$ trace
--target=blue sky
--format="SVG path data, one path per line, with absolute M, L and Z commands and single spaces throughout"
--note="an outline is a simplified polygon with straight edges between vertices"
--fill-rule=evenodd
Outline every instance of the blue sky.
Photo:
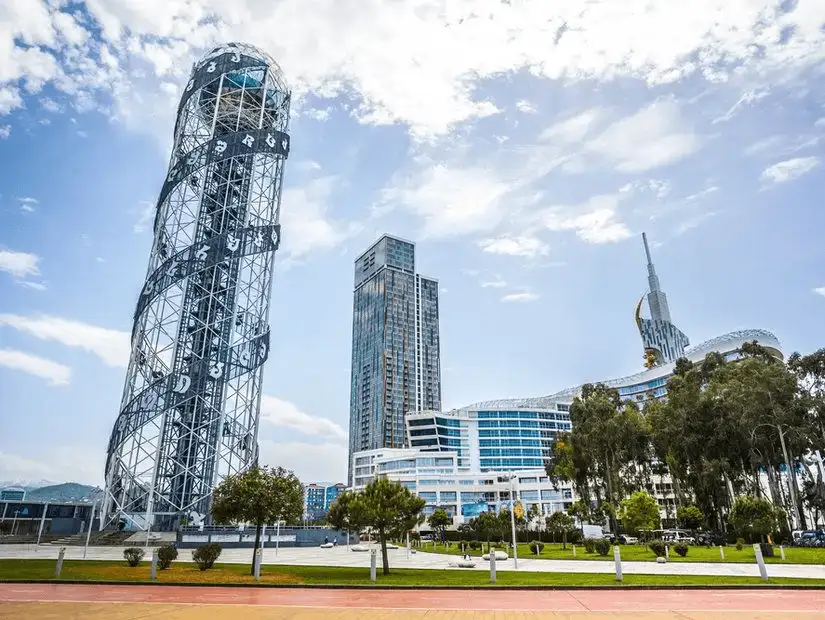
M 641 369 L 642 351 L 632 312 L 647 283 L 640 233 L 647 230 L 674 320 L 695 344 L 736 328 L 764 328 L 775 332 L 787 351 L 809 352 L 824 345 L 825 281 L 823 141 L 825 137 L 825 4 L 817 0 L 695 0 L 689 3 L 650 0 L 545 2 L 338 0 L 223 1 L 13 0 L 0 7 L 0 427 L 0 480 L 41 479 L 101 483 L 105 444 L 117 413 L 129 351 L 128 330 L 150 250 L 152 207 L 165 175 L 176 104 L 192 63 L 214 42 L 244 39 L 277 57 L 294 89 L 292 144 L 282 205 L 283 238 L 272 300 L 273 347 L 266 368 L 261 434 L 263 460 L 292 468 L 305 480 L 344 478 L 348 411 L 353 259 L 384 231 L 416 241 L 419 270 L 441 283 L 442 384 L 445 408 L 493 398 L 547 394 L 577 383 L 629 374 Z

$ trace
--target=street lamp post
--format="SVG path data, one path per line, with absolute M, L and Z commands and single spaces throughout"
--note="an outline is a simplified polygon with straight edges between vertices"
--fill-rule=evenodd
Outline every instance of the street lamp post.
M 16 523 L 19 512 L 19 508 L 15 509 L 14 513 L 13 522 L 11 530 L 11 535 L 14 535 L 16 530 Z
M 511 474 L 509 479 L 510 487 L 510 498 L 511 508 L 510 512 L 511 520 L 511 529 L 513 544 L 513 548 L 514 566 L 517 571 L 518 568 L 518 559 L 517 548 L 516 531 L 514 510 L 515 504 L 514 502 L 515 498 L 514 482 L 515 476 Z

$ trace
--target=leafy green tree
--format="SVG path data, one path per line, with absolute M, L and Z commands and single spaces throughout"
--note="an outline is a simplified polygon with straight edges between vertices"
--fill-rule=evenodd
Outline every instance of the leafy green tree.
M 476 534 L 479 539 L 484 539 L 489 543 L 493 535 L 500 532 L 500 522 L 496 514 L 492 512 L 483 512 L 469 522 L 472 529 Z
M 512 527 L 510 509 L 502 506 L 497 516 L 499 530 L 502 540 L 507 540 L 512 542 Z M 516 511 L 515 524 L 517 531 L 526 525 L 526 520 L 524 516 L 519 517 Z
M 622 401 L 617 391 L 602 384 L 587 384 L 582 387 L 581 396 L 574 399 L 570 409 L 572 432 L 558 437 L 554 447 L 554 455 L 547 467 L 548 475 L 555 480 L 570 481 L 586 505 L 593 501 L 599 504 L 617 505 L 633 488 L 637 488 L 648 477 L 650 457 L 650 430 L 647 421 L 635 403 Z M 610 512 L 606 514 L 615 530 L 615 518 Z
M 764 540 L 764 537 L 773 533 L 777 530 L 779 518 L 781 514 L 768 500 L 751 496 L 739 496 L 734 502 L 729 517 L 730 524 L 738 534 L 752 538 L 757 536 Z
M 687 506 L 683 506 L 678 508 L 676 512 L 677 521 L 681 527 L 690 530 L 696 530 L 702 527 L 705 521 L 705 517 L 702 511 L 698 507 L 691 505 Z
M 255 546 L 253 550 L 253 564 L 250 572 L 254 572 L 254 554 L 259 546 L 262 529 L 265 524 L 281 520 L 291 523 L 299 522 L 303 512 L 304 488 L 294 473 L 281 467 L 259 467 L 255 465 L 244 473 L 226 477 L 213 491 L 211 514 L 216 523 L 250 523 L 256 526 Z
M 427 503 L 401 484 L 386 478 L 376 478 L 361 491 L 348 494 L 343 492 L 333 506 L 331 522 L 338 526 L 355 528 L 368 527 L 377 533 L 382 552 L 383 572 L 386 576 L 390 573 L 387 550 L 387 541 L 392 537 L 399 537 L 424 521 L 421 513 Z M 341 497 L 346 497 L 345 502 L 340 502 Z
M 566 513 L 565 512 L 557 511 L 546 517 L 545 520 L 547 530 L 555 534 L 558 533 L 562 534 L 563 542 L 563 549 L 566 549 L 567 537 L 568 533 L 575 530 L 575 523 L 573 517 Z
M 444 509 L 438 508 L 428 517 L 427 521 L 429 525 L 434 531 L 439 533 L 440 537 L 443 538 L 446 530 L 446 527 L 452 524 L 452 519 Z
M 660 513 L 658 504 L 654 498 L 644 491 L 637 491 L 621 502 L 619 517 L 626 531 L 634 533 L 642 529 L 656 529 L 660 522 Z
M 364 526 L 363 517 L 358 511 L 358 507 L 356 502 L 357 494 L 352 491 L 344 491 L 338 495 L 329 509 L 326 519 L 327 523 L 334 528 L 347 533 L 348 537 L 350 532 L 359 532 L 360 528 Z

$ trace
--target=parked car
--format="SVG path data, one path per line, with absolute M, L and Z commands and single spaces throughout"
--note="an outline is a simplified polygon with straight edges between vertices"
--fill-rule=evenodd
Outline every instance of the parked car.
M 726 538 L 724 535 L 714 532 L 697 532 L 695 535 L 697 545 L 710 546 L 724 546 L 726 543 Z
M 611 536 L 610 538 L 611 544 L 621 544 L 625 545 L 632 544 L 638 544 L 640 538 L 626 534 L 620 534 L 617 536 Z

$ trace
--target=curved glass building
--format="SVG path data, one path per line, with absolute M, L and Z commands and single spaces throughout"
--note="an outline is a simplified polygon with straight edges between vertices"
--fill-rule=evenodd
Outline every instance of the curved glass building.
M 157 201 L 153 242 L 145 283 L 139 295 L 132 328 L 131 351 L 120 411 L 110 436 L 105 473 L 106 487 L 102 526 L 121 523 L 130 529 L 174 529 L 184 517 L 197 521 L 209 513 L 212 490 L 225 476 L 246 470 L 257 459 L 257 435 L 262 374 L 271 341 L 268 319 L 274 255 L 280 243 L 279 217 L 283 172 L 290 145 L 288 130 L 290 92 L 280 68 L 269 55 L 249 45 L 232 43 L 214 49 L 195 65 L 178 107 L 171 160 Z

